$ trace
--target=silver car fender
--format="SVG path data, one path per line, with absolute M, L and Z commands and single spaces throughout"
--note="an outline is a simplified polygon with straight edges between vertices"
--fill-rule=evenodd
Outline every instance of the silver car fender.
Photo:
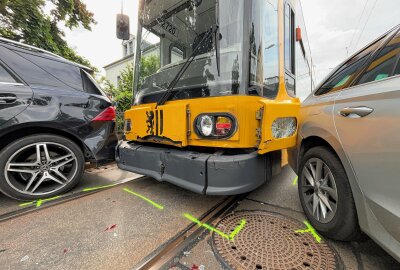
M 303 144 L 304 140 L 313 137 L 317 137 L 325 141 L 334 150 L 342 164 L 346 172 L 352 191 L 354 199 L 356 203 L 357 214 L 360 226 L 364 231 L 368 231 L 368 228 L 365 228 L 367 221 L 367 211 L 370 212 L 365 206 L 366 206 L 365 198 L 356 178 L 354 171 L 348 158 L 336 136 L 330 132 L 325 129 L 321 128 L 320 125 L 317 126 L 314 121 L 305 121 L 302 125 L 299 131 L 299 137 L 303 140 L 298 142 L 299 148 L 298 154 L 301 155 L 301 148 Z M 296 165 L 300 167 L 300 164 Z

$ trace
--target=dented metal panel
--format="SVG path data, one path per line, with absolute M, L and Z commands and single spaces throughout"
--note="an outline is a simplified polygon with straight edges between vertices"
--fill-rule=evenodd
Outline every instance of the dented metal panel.
M 155 104 L 138 107 L 129 111 L 125 112 L 125 119 L 131 119 L 132 125 L 132 131 L 125 135 L 131 140 L 168 144 L 182 147 L 187 146 L 187 105 L 184 103 L 178 103 L 176 104 L 170 104 L 167 106 L 160 106 L 156 108 Z
M 274 102 L 266 101 L 261 101 L 264 107 L 264 113 L 262 123 L 261 133 L 262 135 L 258 153 L 263 154 L 274 151 L 278 150 L 287 149 L 292 147 L 296 145 L 297 131 L 290 137 L 286 138 L 277 139 L 273 137 L 272 130 L 272 126 L 274 121 L 279 118 L 286 117 L 291 117 L 296 118 L 298 123 L 298 118 L 300 107 L 300 103 L 297 99 L 293 101 Z

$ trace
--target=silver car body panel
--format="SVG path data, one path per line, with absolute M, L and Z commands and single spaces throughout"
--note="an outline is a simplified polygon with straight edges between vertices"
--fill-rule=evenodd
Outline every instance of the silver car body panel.
M 388 251 L 399 260 L 400 252 L 400 105 L 400 75 L 390 78 L 357 86 L 343 90 L 336 98 L 333 115 L 338 137 L 355 174 L 359 186 L 363 194 L 363 200 L 356 201 L 356 205 L 363 204 L 365 210 L 360 221 L 361 228 Z M 346 108 L 359 108 L 364 107 L 373 109 L 373 113 L 361 118 L 356 115 L 343 116 L 339 113 Z
M 353 87 L 340 91 L 320 96 L 311 95 L 303 102 L 300 114 L 300 122 L 297 147 L 289 150 L 289 161 L 294 170 L 298 171 L 300 164 L 302 145 L 305 140 L 316 137 L 323 140 L 333 148 L 343 165 L 349 180 L 356 206 L 358 218 L 361 229 L 379 244 L 396 259 L 400 262 L 400 105 L 400 75 L 390 78 Z M 348 107 L 368 107 L 373 108 L 373 113 L 362 118 L 350 118 L 340 115 L 340 111 Z
M 300 112 L 300 122 L 298 144 L 296 152 L 297 160 L 300 160 L 302 141 L 312 137 L 316 137 L 320 138 L 330 145 L 335 151 L 342 163 L 345 169 L 350 182 L 354 197 L 357 202 L 365 200 L 364 199 L 362 192 L 359 186 L 353 169 L 346 155 L 338 138 L 333 115 L 335 100 L 341 92 L 332 93 L 320 96 L 316 96 L 312 95 L 303 102 Z M 366 210 L 363 203 L 361 204 L 356 203 L 357 212 L 359 217 L 360 223 L 364 223 L 366 220 L 364 219 Z M 301 165 L 300 164 L 292 165 L 297 167 Z
M 297 146 L 289 149 L 289 162 L 293 169 L 298 173 L 305 147 L 320 145 L 329 145 L 338 156 L 346 172 L 352 191 L 355 202 L 359 224 L 362 230 L 400 262 L 400 75 L 350 87 L 339 91 L 318 96 L 314 95 L 322 85 L 350 59 L 374 44 L 374 41 L 342 63 L 327 76 L 303 103 L 300 112 L 300 122 L 298 135 Z M 385 46 L 400 30 L 400 24 L 392 29 L 382 36 L 382 42 L 379 46 Z

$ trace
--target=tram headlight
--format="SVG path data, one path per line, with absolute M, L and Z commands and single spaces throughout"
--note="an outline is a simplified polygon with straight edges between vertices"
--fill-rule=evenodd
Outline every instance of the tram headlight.
M 272 134 L 275 139 L 287 138 L 293 136 L 295 133 L 297 129 L 297 119 L 293 117 L 285 117 L 281 118 L 278 118 L 273 122 L 272 127 Z
M 219 114 L 202 114 L 197 117 L 195 121 L 196 132 L 200 137 L 217 138 L 215 139 L 222 138 L 226 138 L 232 136 L 236 129 L 236 125 L 235 118 L 229 114 Z
M 197 121 L 197 128 L 198 130 L 203 136 L 208 137 L 212 135 L 213 131 L 214 123 L 215 125 L 214 121 L 213 117 L 212 117 L 208 115 L 203 115 L 199 117 Z

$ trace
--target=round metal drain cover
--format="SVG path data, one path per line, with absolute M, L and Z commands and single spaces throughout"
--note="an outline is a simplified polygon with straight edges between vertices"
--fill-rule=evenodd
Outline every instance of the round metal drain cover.
M 240 211 L 223 218 L 217 225 L 217 229 L 225 233 L 232 233 L 244 219 L 246 223 L 244 227 L 231 241 L 214 232 L 213 235 L 213 247 L 216 255 L 225 266 L 234 269 L 252 270 L 253 269 L 287 269 L 291 270 L 298 269 L 335 270 L 337 265 L 336 255 L 323 239 L 319 244 L 311 233 L 296 233 L 295 230 L 304 230 L 306 226 L 298 221 L 279 215 L 262 211 Z

